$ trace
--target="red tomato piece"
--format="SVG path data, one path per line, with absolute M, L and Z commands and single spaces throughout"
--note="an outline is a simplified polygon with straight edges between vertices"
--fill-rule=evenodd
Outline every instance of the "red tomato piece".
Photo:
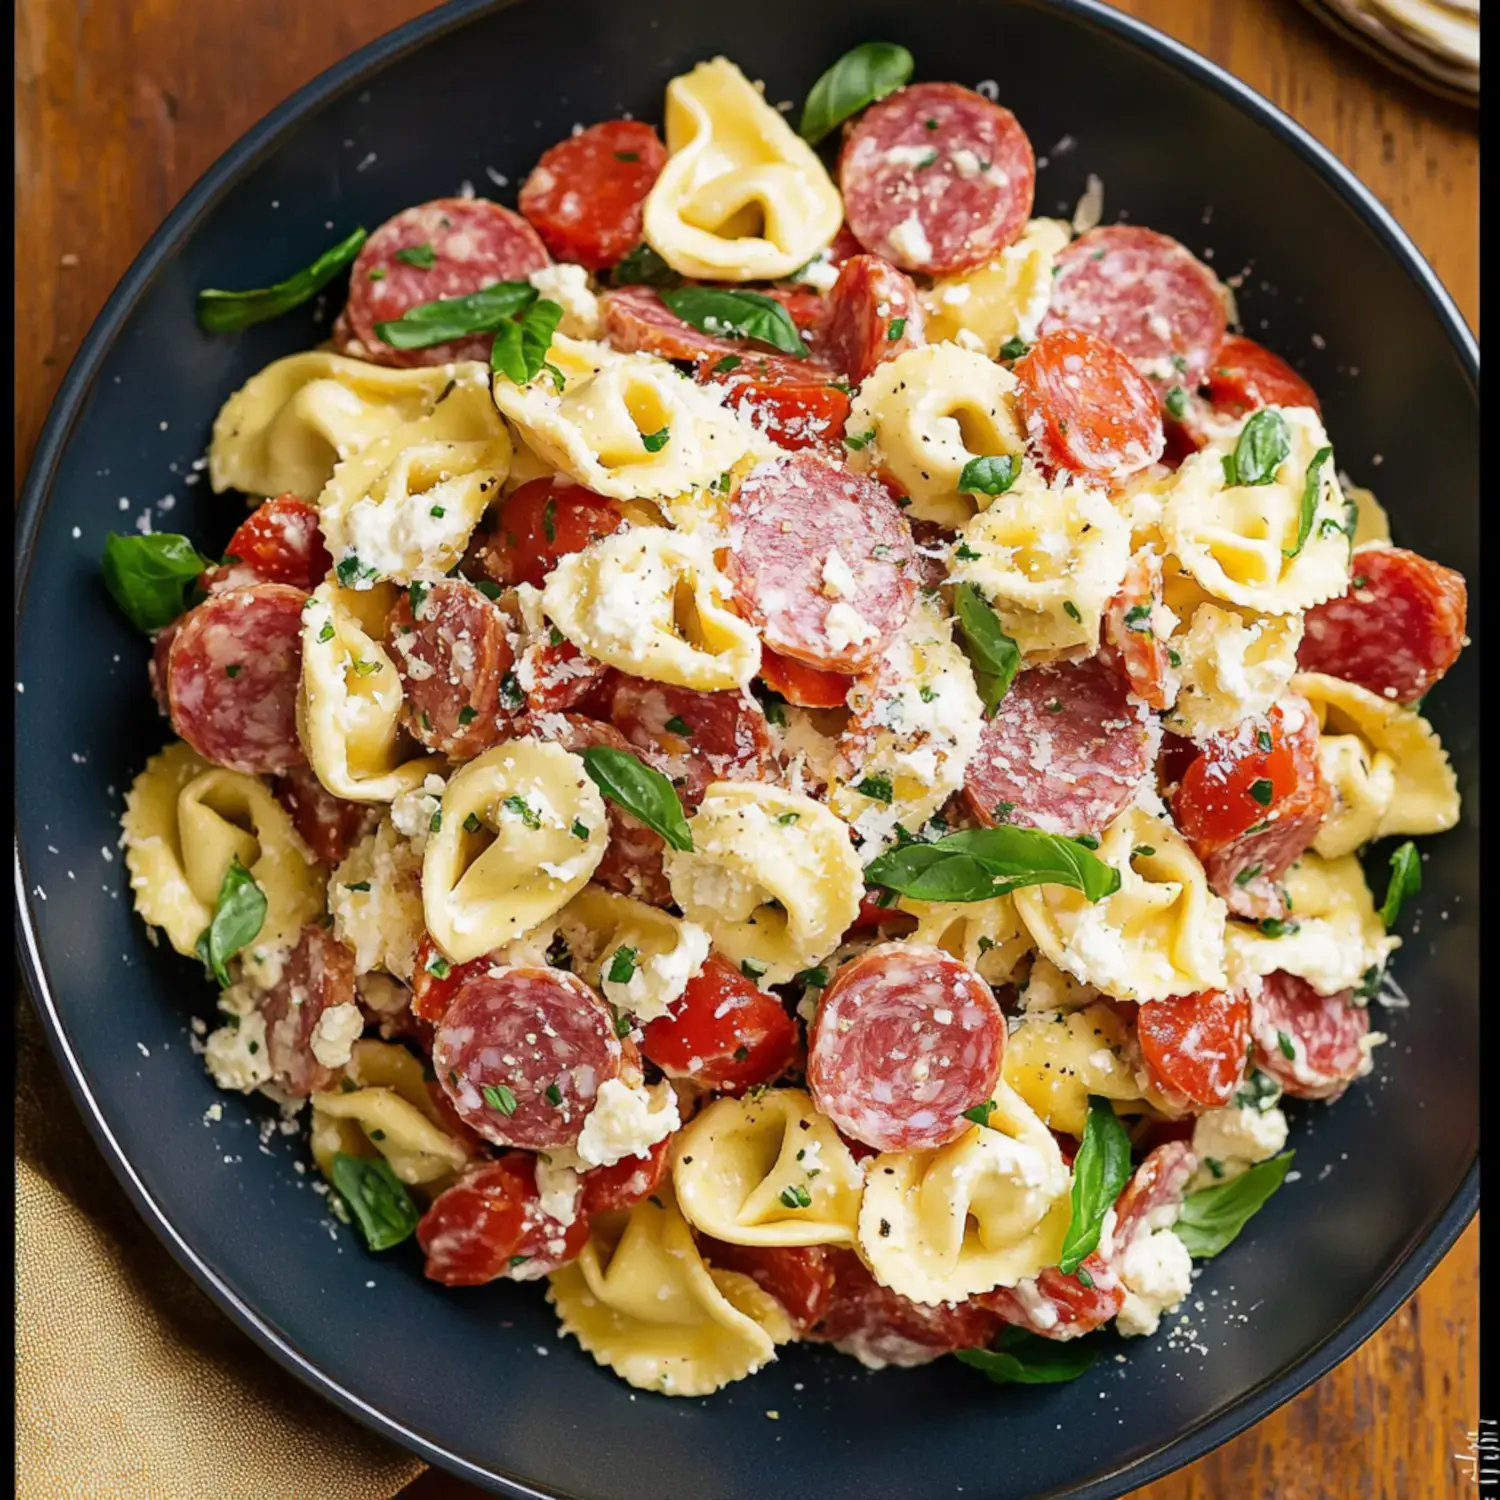
M 1168 673 L 1170 665 L 1166 641 L 1157 634 L 1156 607 L 1162 600 L 1162 567 L 1160 555 L 1146 548 L 1133 555 L 1120 589 L 1108 605 L 1103 618 L 1101 652 L 1124 678 L 1132 693 L 1153 708 L 1164 711 L 1168 706 Z
M 712 954 L 688 984 L 674 1014 L 653 1019 L 644 1029 L 640 1051 L 670 1077 L 683 1077 L 735 1094 L 778 1077 L 794 1056 L 799 1039 L 797 1027 L 776 996 L 763 990 L 718 955 Z
M 1207 385 L 1211 401 L 1218 410 L 1232 416 L 1242 416 L 1263 406 L 1309 407 L 1322 413 L 1317 396 L 1309 384 L 1286 361 L 1253 340 L 1234 334 L 1227 334 L 1208 372 Z
M 1016 402 L 1029 439 L 1042 462 L 1052 467 L 1119 478 L 1142 470 L 1161 458 L 1165 443 L 1160 406 L 1155 390 L 1127 356 L 1098 336 L 1079 328 L 1061 328 L 1045 334 L 1011 367 L 1017 379 Z
M 644 1157 L 628 1156 L 610 1166 L 592 1168 L 581 1175 L 580 1215 L 589 1215 L 628 1208 L 655 1192 L 667 1173 L 672 1139 L 670 1135 L 653 1145 Z
M 734 1245 L 705 1236 L 700 1238 L 700 1247 L 711 1266 L 748 1275 L 783 1306 L 798 1333 L 803 1334 L 826 1314 L 833 1291 L 834 1265 L 830 1248 L 823 1245 L 796 1247 Z
M 638 121 L 616 120 L 594 125 L 544 151 L 521 188 L 517 205 L 555 257 L 598 271 L 613 265 L 642 240 L 643 205 L 668 156 L 653 127 Z
M 853 679 L 851 675 L 821 670 L 801 663 L 763 646 L 759 676 L 766 686 L 793 705 L 819 709 L 844 707 Z
M 1212 990 L 1143 1003 L 1135 1018 L 1144 1066 L 1154 1082 L 1170 1097 L 1207 1109 L 1226 1106 L 1242 1080 L 1250 1035 L 1250 1001 L 1246 993 Z
M 733 372 L 714 376 L 711 366 L 699 365 L 700 378 L 725 384 L 730 389 L 726 404 L 776 445 L 791 452 L 814 448 L 834 453 L 842 451 L 842 437 L 850 406 L 850 392 L 821 379 L 810 379 L 792 383 Z
M 472 1168 L 462 1179 L 439 1194 L 418 1223 L 415 1236 L 426 1257 L 425 1275 L 447 1286 L 480 1286 L 504 1276 L 518 1250 L 524 1218 L 526 1174 L 521 1171 L 518 1157 L 509 1156 Z
M 1074 1274 L 1066 1274 L 1056 1267 L 1045 1268 L 1035 1279 L 1035 1300 L 1027 1304 L 1012 1289 L 1001 1287 L 974 1297 L 976 1303 L 999 1314 L 1004 1321 L 1043 1337 L 1063 1341 L 1089 1334 L 1111 1320 L 1124 1304 L 1126 1289 L 1115 1268 L 1096 1252 L 1089 1255 Z
M 894 929 L 898 935 L 903 931 L 911 931 L 917 924 L 917 918 L 912 914 L 881 904 L 883 898 L 888 899 L 887 893 L 878 889 L 867 889 L 862 896 L 858 912 L 846 935 Z
M 310 592 L 322 582 L 334 564 L 322 537 L 317 508 L 307 500 L 288 493 L 263 502 L 240 524 L 227 545 L 223 564 L 204 573 L 200 586 L 209 593 L 261 583 L 282 583 Z
M 476 559 L 489 578 L 505 586 L 527 583 L 540 588 L 561 557 L 581 551 L 593 541 L 618 531 L 624 523 L 616 504 L 606 498 L 557 476 L 533 480 L 520 486 L 501 502 L 491 537 Z
M 446 958 L 433 938 L 425 932 L 416 949 L 412 982 L 411 1009 L 418 1018 L 433 1025 L 440 1023 L 455 993 L 468 978 L 483 973 L 496 961 L 487 954 L 457 965 Z

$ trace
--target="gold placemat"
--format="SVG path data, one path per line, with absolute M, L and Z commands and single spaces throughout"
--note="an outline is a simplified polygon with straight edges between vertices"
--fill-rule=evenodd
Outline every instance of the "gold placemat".
M 185 1275 L 138 1216 L 88 1137 L 19 982 L 16 1024 L 16 1493 L 25 1500 L 389 1500 L 426 1465 L 368 1432 L 310 1392 L 252 1344 Z

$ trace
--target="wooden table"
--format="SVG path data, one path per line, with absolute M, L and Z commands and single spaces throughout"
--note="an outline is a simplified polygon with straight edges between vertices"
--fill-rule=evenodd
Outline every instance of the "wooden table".
M 359 0 L 358 4 L 263 0 L 249 6 L 214 0 L 20 0 L 17 9 L 16 443 L 18 484 L 61 375 L 111 288 L 152 231 L 193 181 L 233 140 L 296 87 L 365 42 L 427 8 L 421 0 Z M 1438 1270 L 1374 1339 L 1302 1397 L 1191 1468 L 1138 1492 L 1137 1500 L 1297 1500 L 1349 1496 L 1431 1500 L 1463 1492 L 1471 1482 L 1461 1456 L 1478 1415 L 1477 1227 L 1473 1225 Z M 1332 39 L 1289 0 L 1132 0 L 1121 5 L 1223 64 L 1290 112 L 1331 148 L 1376 192 L 1418 242 L 1473 326 L 1478 327 L 1477 144 L 1473 115 L 1425 96 Z M 479 1492 L 431 1474 L 409 1489 L 408 1500 L 459 1500 Z

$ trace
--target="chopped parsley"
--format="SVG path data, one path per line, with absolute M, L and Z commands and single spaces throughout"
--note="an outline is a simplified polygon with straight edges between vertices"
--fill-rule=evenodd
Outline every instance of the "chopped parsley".
M 1249 794 L 1260 806 L 1268 806 L 1272 799 L 1274 789 L 1271 780 L 1264 778 L 1260 778 L 1251 783 Z
M 534 810 L 518 794 L 513 794 L 504 799 L 503 807 L 520 818 L 527 828 L 535 830 L 541 828 L 541 820 L 539 814 Z
M 612 955 L 606 976 L 612 983 L 627 984 L 632 980 L 638 966 L 638 949 L 622 944 Z
M 665 727 L 667 731 L 673 734 L 685 737 L 691 737 L 692 731 L 690 727 L 681 716 L 674 716 L 666 721 Z
M 800 1209 L 810 1207 L 812 1200 L 810 1195 L 806 1188 L 800 1185 L 794 1185 L 783 1189 L 779 1196 L 779 1201 L 786 1207 L 790 1209 Z
M 903 336 L 907 321 L 905 317 L 893 319 L 887 329 L 886 339 L 890 342 L 895 342 Z
M 437 258 L 435 250 L 430 242 L 425 242 L 419 245 L 398 249 L 394 255 L 395 259 L 406 264 L 425 271 L 431 269 Z
M 642 443 L 647 453 L 656 453 L 665 447 L 670 437 L 670 427 L 664 427 L 653 433 L 640 435 Z
M 866 777 L 855 785 L 854 790 L 872 800 L 889 806 L 893 800 L 893 787 L 889 777 L 876 775 Z
M 514 1093 L 507 1085 L 485 1085 L 481 1090 L 482 1096 L 489 1107 L 508 1117 L 513 1115 L 518 1107 L 518 1102 Z

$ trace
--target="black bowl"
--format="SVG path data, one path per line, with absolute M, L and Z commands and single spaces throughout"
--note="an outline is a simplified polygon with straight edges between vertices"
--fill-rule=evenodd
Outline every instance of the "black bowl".
M 229 535 L 238 507 L 188 480 L 220 401 L 268 360 L 311 345 L 328 325 L 312 308 L 230 338 L 197 331 L 192 300 L 199 286 L 260 286 L 360 222 L 372 228 L 399 208 L 504 174 L 511 185 L 572 125 L 629 112 L 659 120 L 664 82 L 696 61 L 723 51 L 789 101 L 849 45 L 875 36 L 908 43 L 923 79 L 996 80 L 1042 154 L 1037 211 L 1070 210 L 1091 170 L 1105 181 L 1107 213 L 1176 234 L 1228 275 L 1247 267 L 1239 298 L 1246 329 L 1302 366 L 1322 397 L 1342 467 L 1379 489 L 1401 537 L 1460 569 L 1477 558 L 1477 352 L 1450 301 L 1397 225 L 1325 150 L 1230 76 L 1142 26 L 1087 0 L 927 0 L 919 20 L 906 0 L 763 0 L 741 11 L 691 0 L 501 4 L 452 4 L 375 43 L 299 92 L 223 157 L 181 203 L 128 272 L 81 349 L 40 442 L 21 509 L 17 588 L 19 947 L 52 1042 L 95 1137 L 141 1211 L 192 1275 L 256 1341 L 312 1387 L 376 1429 L 498 1493 L 645 1500 L 672 1494 L 719 1500 L 816 1493 L 822 1500 L 1118 1494 L 1210 1449 L 1318 1377 L 1380 1325 L 1456 1238 L 1477 1204 L 1477 648 L 1471 648 L 1429 704 L 1470 796 L 1460 828 L 1426 845 L 1425 888 L 1394 969 L 1413 1005 L 1379 1021 L 1394 1037 L 1370 1079 L 1333 1110 L 1304 1108 L 1293 1127 L 1299 1176 L 1198 1280 L 1188 1335 L 1126 1345 L 1073 1386 L 996 1389 L 954 1363 L 875 1375 L 823 1350 L 793 1349 L 769 1370 L 704 1401 L 633 1393 L 559 1337 L 538 1289 L 507 1286 L 453 1293 L 424 1282 L 415 1252 L 370 1257 L 292 1168 L 304 1148 L 277 1135 L 260 1151 L 255 1108 L 230 1099 L 217 1127 L 200 1123 L 218 1094 L 187 1044 L 189 1015 L 211 1013 L 211 994 L 191 965 L 146 942 L 114 851 L 122 790 L 167 735 L 145 688 L 146 647 L 114 611 L 97 578 L 103 536 L 151 504 L 157 529 L 185 530 L 211 552 Z

